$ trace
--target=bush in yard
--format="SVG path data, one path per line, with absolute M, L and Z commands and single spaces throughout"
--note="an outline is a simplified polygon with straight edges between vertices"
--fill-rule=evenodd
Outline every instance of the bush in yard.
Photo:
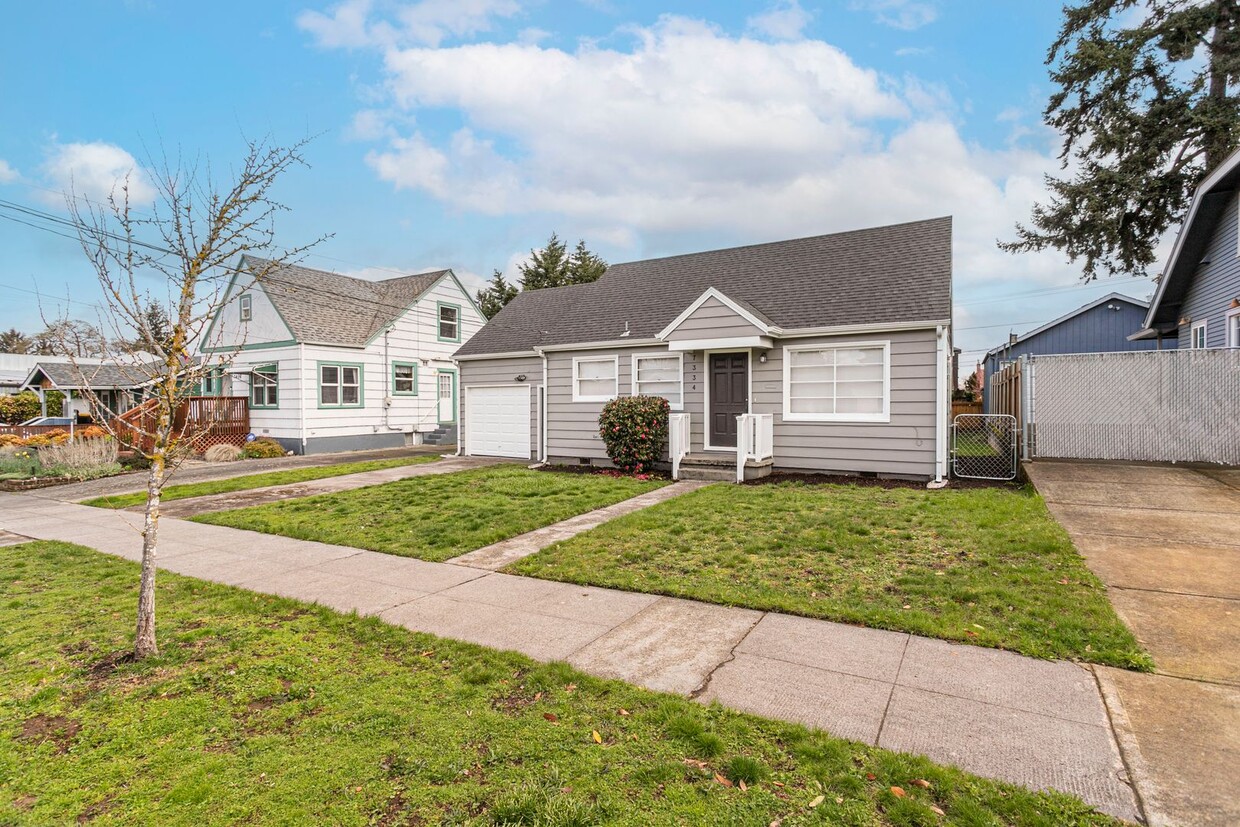
M 0 397 L 0 421 L 10 424 L 17 424 L 41 415 L 42 409 L 38 395 L 33 391 L 26 390 L 17 394 Z M 48 408 L 49 414 L 58 415 L 61 407 L 52 405 L 52 401 L 49 393 L 49 403 Z
M 243 451 L 240 447 L 229 444 L 217 444 L 209 447 L 204 454 L 204 459 L 209 462 L 229 462 L 238 460 L 242 457 Z
M 75 439 L 111 439 L 111 435 L 106 430 L 99 426 L 95 425 L 89 425 L 75 430 Z
M 68 442 L 70 438 L 69 432 L 59 429 L 54 429 L 43 433 L 34 435 L 25 439 L 22 444 L 28 447 L 35 448 L 42 448 L 53 445 L 60 445 Z
M 38 450 L 38 457 L 40 462 L 50 476 L 67 476 L 91 479 L 119 473 L 122 469 L 118 461 L 118 450 L 115 442 L 110 439 L 95 438 L 91 439 L 78 439 L 73 442 L 54 443 Z
M 269 437 L 262 437 L 246 443 L 241 455 L 246 458 L 275 458 L 284 456 L 286 452 L 282 445 L 274 439 Z
M 10 433 L 0 434 L 0 447 L 20 445 L 23 440 L 19 435 Z
M 609 457 L 616 466 L 627 473 L 640 473 L 651 470 L 654 464 L 661 459 L 667 444 L 670 406 L 667 400 L 661 397 L 643 396 L 630 396 L 613 399 L 604 406 L 599 418 L 600 433 Z

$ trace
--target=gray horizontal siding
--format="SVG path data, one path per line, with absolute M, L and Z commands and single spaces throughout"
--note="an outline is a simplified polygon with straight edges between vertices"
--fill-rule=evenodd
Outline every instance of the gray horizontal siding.
M 1206 320 L 1206 346 L 1212 348 L 1226 346 L 1225 318 L 1233 299 L 1240 298 L 1240 259 L 1237 236 L 1240 219 L 1240 196 L 1233 195 L 1217 225 L 1205 256 L 1207 261 L 1198 267 L 1180 310 L 1180 316 L 1189 319 L 1190 323 L 1179 326 L 1179 348 L 1191 348 L 1191 324 Z
M 672 341 L 686 341 L 760 335 L 761 331 L 717 299 L 710 297 L 667 337 Z
M 463 361 L 459 363 L 461 392 L 459 425 L 461 444 L 464 446 L 467 396 L 463 389 L 472 386 L 529 384 L 532 388 L 530 410 L 530 459 L 535 460 L 540 458 L 539 409 L 539 391 L 543 383 L 543 360 L 537 356 L 519 357 Z M 525 383 L 516 383 L 515 376 L 526 375 Z
M 757 362 L 757 350 L 752 355 L 752 412 L 774 414 L 775 463 L 778 468 L 807 471 L 868 472 L 893 475 L 931 477 L 935 469 L 936 399 L 936 338 L 933 330 L 854 336 L 788 340 L 798 345 L 816 343 L 842 345 L 857 342 L 891 341 L 890 423 L 783 422 L 783 349 L 779 345 L 767 352 L 767 363 Z M 663 349 L 646 347 L 604 351 L 583 351 L 548 354 L 548 454 L 554 458 L 603 460 L 607 457 L 596 424 L 604 403 L 572 403 L 572 356 L 619 356 L 619 394 L 632 394 L 631 359 L 633 352 L 658 352 Z M 685 411 L 691 415 L 691 441 L 694 452 L 704 450 L 704 405 L 706 380 L 701 352 L 684 354 Z

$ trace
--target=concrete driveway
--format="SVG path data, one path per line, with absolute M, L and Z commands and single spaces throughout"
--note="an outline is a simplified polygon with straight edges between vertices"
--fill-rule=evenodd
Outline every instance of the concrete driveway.
M 1104 581 L 1114 607 L 1156 662 L 1156 675 L 1096 668 L 1126 758 L 1142 792 L 1147 815 L 1154 824 L 1234 825 L 1240 819 L 1240 672 L 1240 471 L 1082 462 L 1036 462 L 1026 466 L 1030 478 L 1093 571 Z

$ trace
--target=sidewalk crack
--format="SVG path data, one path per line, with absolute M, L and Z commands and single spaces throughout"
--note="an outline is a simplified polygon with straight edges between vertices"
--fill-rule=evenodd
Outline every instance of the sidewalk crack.
M 880 745 L 882 735 L 884 730 L 894 692 L 899 684 L 900 677 L 905 660 L 909 644 L 912 638 L 912 635 L 905 635 L 904 645 L 901 652 L 900 663 L 890 688 L 888 698 L 885 704 L 882 717 L 875 737 L 874 746 Z
M 761 612 L 758 617 L 737 640 L 730 649 L 726 657 L 714 666 L 707 674 L 697 688 L 691 691 L 687 696 L 691 699 L 697 699 L 706 692 L 714 676 L 718 670 L 735 659 L 737 649 L 748 637 L 768 612 Z

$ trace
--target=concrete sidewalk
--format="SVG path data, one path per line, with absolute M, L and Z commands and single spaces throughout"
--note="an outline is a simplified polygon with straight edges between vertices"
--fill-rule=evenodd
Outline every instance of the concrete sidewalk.
M 789 616 L 533 579 L 177 520 L 162 520 L 160 567 L 186 575 L 372 615 L 407 628 L 523 653 L 540 660 L 564 660 L 588 672 L 810 726 L 885 748 L 913 752 L 984 775 L 1036 788 L 1052 788 L 1071 793 L 1113 815 L 1135 821 L 1139 810 L 1092 670 L 1070 663 L 1040 661 L 998 651 Z M 0 529 L 29 537 L 73 542 L 133 560 L 140 558 L 139 514 L 94 509 L 25 495 L 0 495 Z
M 366 461 L 453 453 L 456 446 L 421 446 L 290 456 L 267 459 L 256 459 L 224 463 L 211 463 L 196 459 L 187 459 L 174 473 L 169 484 L 176 485 L 231 478 L 298 468 L 331 466 Z M 41 489 L 32 493 L 43 498 L 68 501 L 79 501 L 101 496 L 145 491 L 146 475 L 142 471 L 115 476 Z
M 1155 660 L 1157 675 L 1102 668 L 1096 670 L 1113 718 L 1123 751 L 1142 791 L 1146 814 L 1151 824 L 1240 825 L 1240 799 L 1234 792 L 1240 784 L 1240 470 L 1087 462 L 1038 462 L 1026 464 L 1028 475 L 1095 574 L 1106 584 L 1112 605 Z
M 200 514 L 242 508 L 286 500 L 344 491 L 417 477 L 443 474 L 485 467 L 510 461 L 490 458 L 450 457 L 431 463 L 401 466 L 307 481 L 169 501 L 161 505 L 161 516 L 177 518 L 188 517 Z M 145 504 L 126 509 L 132 512 L 144 512 Z

